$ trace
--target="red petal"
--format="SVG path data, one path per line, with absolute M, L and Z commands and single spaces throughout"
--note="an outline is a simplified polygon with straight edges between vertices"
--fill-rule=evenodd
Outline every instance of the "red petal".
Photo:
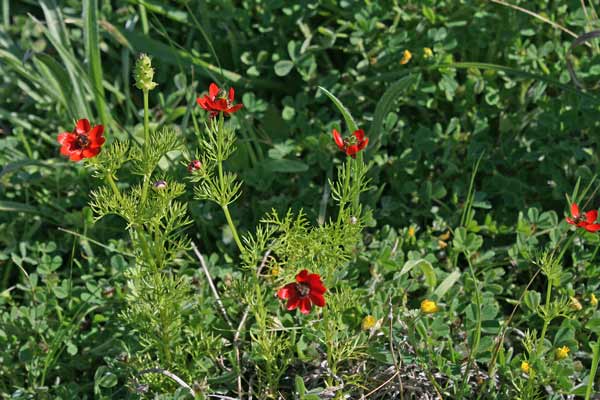
M 578 205 L 575 203 L 574 202 L 571 206 L 571 215 L 575 218 L 576 218 L 580 215 L 580 211 Z
M 88 120 L 86 119 L 81 119 L 77 121 L 76 126 L 76 132 L 79 134 L 87 133 L 90 129 L 90 124 Z
M 309 272 L 305 269 L 302 269 L 296 276 L 296 281 L 299 283 L 304 283 L 308 281 Z
M 350 145 L 346 150 L 346 154 L 354 157 L 359 150 L 358 146 L 356 145 Z
M 214 99 L 218 93 L 219 92 L 219 88 L 215 83 L 211 83 L 209 87 L 209 95 L 211 99 Z
M 81 151 L 73 151 L 75 152 L 70 152 L 70 156 L 69 157 L 71 161 L 76 161 L 74 162 L 80 161 L 83 157 L 81 153 Z
M 321 294 L 326 292 L 326 289 L 323 284 L 321 278 L 318 274 L 310 274 L 308 278 L 308 283 L 312 292 L 322 293 Z
M 341 135 L 338 131 L 334 128 L 332 133 L 333 135 L 334 140 L 337 146 L 342 150 L 344 150 L 345 146 L 345 144 Z
M 596 221 L 598 217 L 598 210 L 592 210 L 587 212 L 586 213 L 586 221 L 591 224 L 595 222 L 597 222 Z
M 75 135 L 73 133 L 67 132 L 63 132 L 58 135 L 57 139 L 60 144 L 66 144 L 70 143 L 75 139 Z
M 226 110 L 224 111 L 228 113 L 233 113 L 237 111 L 243 107 L 243 104 L 238 104 Z
M 316 305 L 320 307 L 324 307 L 325 305 L 325 299 L 323 295 L 318 293 L 315 293 L 311 292 L 310 294 L 310 298 L 312 302 Z
M 102 137 L 104 129 L 103 125 L 96 125 L 98 126 L 94 126 L 88 134 L 88 139 L 91 143 L 92 145 L 101 141 L 103 142 L 98 144 L 100 145 L 104 143 L 104 138 Z
M 364 130 L 360 129 L 358 130 L 357 130 L 353 133 L 356 138 L 359 142 L 363 141 L 364 137 Z
M 277 296 L 281 299 L 286 299 L 291 298 L 297 296 L 296 286 L 294 283 L 290 283 L 281 288 L 277 293 Z
M 309 298 L 304 298 L 300 300 L 300 309 L 301 313 L 305 314 L 309 314 L 312 308 L 312 304 Z
M 600 224 L 589 224 L 582 227 L 589 232 L 596 232 L 600 230 Z
M 288 301 L 286 307 L 288 311 L 292 311 L 292 310 L 296 309 L 301 301 L 298 297 L 291 297 Z
M 100 150 L 100 147 L 95 147 L 93 148 L 89 147 L 82 150 L 81 153 L 84 159 L 85 158 L 90 158 L 94 157 L 99 154 Z
M 569 217 L 564 218 L 566 219 L 566 222 L 572 225 L 576 225 L 575 221 Z
M 230 102 L 232 102 L 233 104 L 234 98 L 234 89 L 232 86 L 229 91 L 229 98 Z
M 361 149 L 362 150 L 367 147 L 369 140 L 368 138 L 365 138 L 363 141 L 359 142 L 358 147 L 360 152 Z

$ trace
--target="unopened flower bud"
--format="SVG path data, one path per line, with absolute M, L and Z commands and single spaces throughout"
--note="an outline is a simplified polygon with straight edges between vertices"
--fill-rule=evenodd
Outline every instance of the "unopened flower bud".
M 157 83 L 153 82 L 154 70 L 151 65 L 151 59 L 145 54 L 141 54 L 136 63 L 134 71 L 134 75 L 136 83 L 136 87 L 141 90 L 149 91 L 153 89 L 157 86 Z
M 349 220 L 350 224 L 355 225 L 358 223 L 358 218 L 355 216 L 351 216 Z
M 187 167 L 189 172 L 192 173 L 201 169 L 202 168 L 202 164 L 199 160 L 195 159 L 190 162 Z
M 164 180 L 159 180 L 155 182 L 154 182 L 153 186 L 154 190 L 158 190 L 157 191 L 165 189 L 167 186 L 167 182 Z

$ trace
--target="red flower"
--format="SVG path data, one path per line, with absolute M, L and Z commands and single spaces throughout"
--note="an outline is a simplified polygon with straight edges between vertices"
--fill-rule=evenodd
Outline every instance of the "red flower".
M 326 291 L 319 274 L 312 274 L 305 269 L 296 274 L 296 282 L 287 284 L 277 292 L 279 298 L 288 300 L 286 309 L 290 311 L 299 307 L 302 314 L 307 314 L 311 311 L 313 303 L 320 307 L 325 307 L 325 299 L 323 295 Z
M 211 83 L 209 87 L 209 93 L 201 97 L 197 97 L 197 103 L 205 110 L 210 112 L 210 116 L 214 117 L 221 112 L 227 114 L 231 114 L 237 111 L 243 107 L 243 104 L 233 104 L 234 100 L 234 89 L 230 88 L 228 94 L 225 89 L 220 89 L 215 83 Z
M 600 224 L 595 223 L 598 217 L 598 210 L 593 210 L 585 212 L 585 214 L 581 214 L 578 206 L 575 202 L 571 206 L 571 211 L 572 217 L 566 217 L 566 221 L 571 225 L 575 225 L 584 229 L 590 232 L 596 232 L 600 230 Z
M 84 158 L 91 158 L 96 156 L 100 152 L 101 148 L 105 141 L 103 134 L 104 129 L 103 125 L 97 125 L 92 128 L 87 119 L 81 119 L 77 121 L 74 132 L 64 132 L 59 134 L 57 140 L 62 146 L 60 150 L 61 154 L 69 157 L 71 161 L 79 161 Z
M 350 138 L 343 139 L 340 133 L 334 128 L 333 131 L 333 137 L 335 142 L 339 149 L 346 153 L 346 155 L 351 156 L 355 158 L 357 153 L 367 147 L 369 139 L 365 135 L 363 129 L 356 130 Z

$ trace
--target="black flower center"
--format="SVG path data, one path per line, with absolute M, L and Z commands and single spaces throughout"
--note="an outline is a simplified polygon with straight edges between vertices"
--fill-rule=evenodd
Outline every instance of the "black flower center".
M 75 140 L 75 144 L 78 149 L 82 149 L 87 147 L 88 146 L 90 142 L 87 136 L 88 135 L 80 134 L 79 134 L 76 141 Z
M 304 283 L 297 283 L 296 286 L 297 293 L 299 294 L 299 297 L 303 298 L 308 296 L 310 292 L 310 286 Z

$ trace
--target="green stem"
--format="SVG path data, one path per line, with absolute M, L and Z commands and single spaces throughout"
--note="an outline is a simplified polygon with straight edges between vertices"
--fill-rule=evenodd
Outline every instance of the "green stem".
M 600 360 L 600 338 L 598 338 L 593 349 L 593 358 L 591 368 L 586 391 L 585 400 L 590 400 L 594 384 L 596 374 L 597 370 Z
M 149 120 L 149 90 L 143 90 L 144 116 L 144 139 L 143 150 L 144 156 L 146 159 L 148 154 L 150 143 Z M 140 202 L 142 206 L 146 201 L 149 185 L 150 177 L 148 173 L 144 174 L 143 182 L 141 200 Z
M 111 188 L 112 188 L 113 192 L 118 199 L 121 200 L 122 198 L 121 194 L 111 174 L 110 173 L 106 175 L 106 178 L 107 182 Z
M 235 225 L 232 219 L 227 205 L 222 205 L 222 208 L 231 231 L 234 239 L 241 253 L 243 253 L 245 250 L 240 239 Z
M 478 282 L 476 277 L 474 271 L 468 252 L 465 252 L 465 256 L 467 260 L 469 267 L 470 273 L 474 283 L 475 289 L 475 301 L 477 310 L 476 319 L 476 330 L 475 330 L 472 348 L 469 355 L 467 366 L 461 387 L 461 395 L 465 396 L 464 395 L 464 391 L 467 383 L 467 379 L 469 375 L 469 371 L 475 359 L 475 356 L 477 353 L 480 341 L 482 324 L 481 317 L 481 294 Z
M 341 196 L 339 210 L 337 222 L 339 224 L 341 220 L 347 199 L 346 198 L 348 194 L 350 183 L 351 169 L 350 158 L 346 159 L 345 167 L 344 188 Z
M 144 115 L 144 136 L 145 140 L 144 145 L 147 148 L 149 141 L 149 91 L 147 90 L 143 90 Z

